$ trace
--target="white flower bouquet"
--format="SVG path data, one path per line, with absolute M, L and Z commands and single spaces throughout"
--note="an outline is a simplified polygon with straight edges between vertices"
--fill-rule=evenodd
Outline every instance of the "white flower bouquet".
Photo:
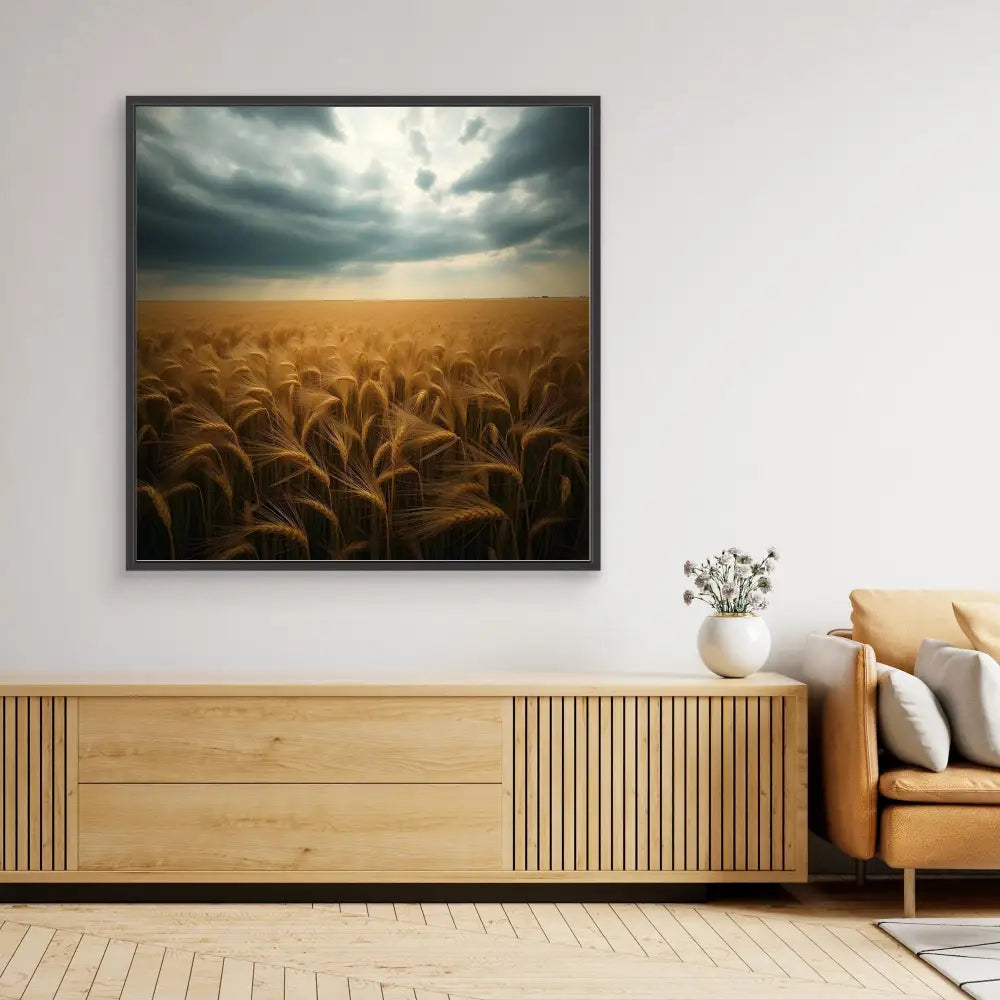
M 710 605 L 719 615 L 738 615 L 755 614 L 768 606 L 768 595 L 772 590 L 772 576 L 779 558 L 778 552 L 773 548 L 769 548 L 764 558 L 757 561 L 739 548 L 730 548 L 715 556 L 710 556 L 702 563 L 687 561 L 684 565 L 684 575 L 693 578 L 694 590 L 688 589 L 682 594 L 685 604 L 690 605 L 697 600 Z

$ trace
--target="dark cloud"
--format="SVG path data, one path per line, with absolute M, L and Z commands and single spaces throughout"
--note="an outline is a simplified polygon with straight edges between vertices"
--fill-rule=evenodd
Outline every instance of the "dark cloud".
M 449 195 L 435 170 L 419 167 L 412 182 L 430 196 L 415 204 L 400 185 L 407 182 L 375 159 L 360 173 L 317 151 L 314 123 L 294 126 L 287 120 L 277 127 L 289 130 L 279 143 L 262 119 L 275 123 L 271 112 L 325 109 L 254 109 L 186 108 L 160 113 L 160 109 L 139 109 L 136 134 L 137 252 L 139 272 L 168 276 L 163 280 L 207 283 L 245 277 L 293 277 L 322 274 L 373 275 L 394 262 L 433 260 L 517 248 L 524 263 L 586 253 L 589 241 L 589 173 L 585 144 L 582 158 L 544 147 L 539 134 L 549 134 L 555 146 L 566 142 L 573 130 L 536 113 L 541 110 L 565 112 L 576 109 L 528 109 L 511 131 L 497 141 L 490 155 L 459 181 L 467 190 L 485 193 L 474 207 Z M 422 132 L 412 128 L 400 140 L 400 163 L 415 151 L 414 134 L 430 158 Z M 237 125 L 237 120 L 263 122 L 257 131 Z
M 457 181 L 453 189 L 482 191 L 488 194 L 475 211 L 476 227 L 495 248 L 531 246 L 536 253 L 557 254 L 587 252 L 589 248 L 590 216 L 589 121 L 588 110 L 574 108 L 526 108 L 516 126 L 498 141 L 491 155 Z M 516 182 L 517 192 L 510 190 Z
M 464 145 L 481 134 L 485 124 L 485 120 L 480 116 L 476 116 L 465 121 L 461 132 L 458 141 Z
M 452 186 L 452 191 L 461 194 L 475 191 L 492 192 L 499 191 L 520 180 L 545 174 L 558 174 L 589 164 L 589 109 L 581 107 L 540 107 L 525 109 L 517 125 L 499 140 L 489 156 L 457 180 Z
M 414 129 L 409 132 L 409 140 L 411 151 L 425 164 L 429 163 L 431 156 L 424 134 L 419 130 Z
M 333 109 L 326 107 L 304 106 L 235 106 L 228 109 L 231 113 L 243 118 L 265 120 L 280 128 L 311 129 L 337 141 L 344 141 L 346 137 Z
M 524 190 L 516 196 L 508 190 L 491 194 L 476 208 L 475 219 L 477 228 L 496 249 L 533 243 L 551 250 L 572 251 L 586 250 L 589 244 L 589 223 L 588 172 L 583 168 L 578 167 L 558 178 L 540 177 L 525 182 Z

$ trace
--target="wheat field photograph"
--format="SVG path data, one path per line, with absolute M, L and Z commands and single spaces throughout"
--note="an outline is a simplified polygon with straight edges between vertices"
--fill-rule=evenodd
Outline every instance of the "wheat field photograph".
M 485 104 L 249 103 L 134 98 L 130 103 L 130 177 L 133 186 L 130 363 L 135 419 L 131 427 L 129 567 L 596 568 L 596 413 L 592 411 L 596 333 L 595 101 Z

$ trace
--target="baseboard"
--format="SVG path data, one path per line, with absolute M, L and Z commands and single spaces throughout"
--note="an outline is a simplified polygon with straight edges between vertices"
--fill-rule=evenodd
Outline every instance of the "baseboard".
M 704 901 L 729 887 L 703 884 L 620 884 L 606 883 L 551 885 L 503 883 L 469 884 L 235 884 L 22 884 L 0 884 L 0 903 L 127 903 L 140 902 L 233 903 L 416 902 L 655 902 L 695 903 Z

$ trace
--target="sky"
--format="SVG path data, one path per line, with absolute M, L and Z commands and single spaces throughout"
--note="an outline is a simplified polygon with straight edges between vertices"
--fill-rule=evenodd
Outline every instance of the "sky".
M 252 299 L 447 298 L 549 295 L 573 296 L 589 294 L 589 109 L 585 107 L 321 107 L 317 106 L 141 107 L 136 108 L 137 290 L 140 299 Z

